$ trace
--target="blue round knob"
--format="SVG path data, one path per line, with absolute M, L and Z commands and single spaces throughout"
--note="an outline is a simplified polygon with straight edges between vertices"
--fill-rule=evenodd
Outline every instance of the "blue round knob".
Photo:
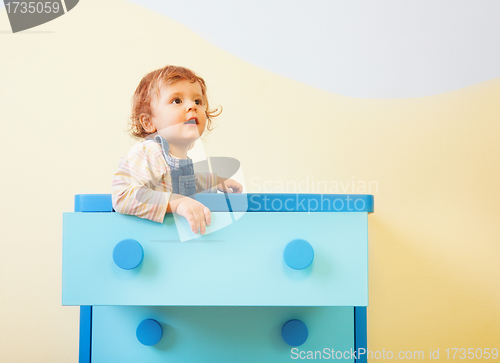
M 125 239 L 118 243 L 115 247 L 113 251 L 113 259 L 116 265 L 121 268 L 128 270 L 136 268 L 142 261 L 144 254 L 143 249 L 139 242 L 133 239 Z
M 306 325 L 301 321 L 296 319 L 292 319 L 285 323 L 282 328 L 282 338 L 288 345 L 293 346 L 299 346 L 303 344 L 307 340 L 308 336 L 308 330 Z
M 287 244 L 284 253 L 284 259 L 286 264 L 290 267 L 297 270 L 304 269 L 308 267 L 312 262 L 314 258 L 314 250 L 312 246 L 306 241 L 302 239 L 296 239 Z
M 159 322 L 153 319 L 146 319 L 141 322 L 137 328 L 136 333 L 137 338 L 142 345 L 151 346 L 157 344 L 161 340 L 163 333 L 161 326 Z

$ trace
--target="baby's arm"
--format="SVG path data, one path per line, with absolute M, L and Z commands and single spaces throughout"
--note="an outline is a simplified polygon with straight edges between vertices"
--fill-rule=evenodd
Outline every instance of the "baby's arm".
M 242 193 L 243 188 L 241 184 L 232 179 L 221 177 L 214 173 L 204 172 L 195 172 L 197 193 L 217 193 L 217 190 L 227 193 Z
M 133 146 L 126 157 L 122 158 L 119 163 L 119 167 L 112 180 L 112 200 L 114 209 L 119 213 L 133 215 L 160 223 L 163 222 L 172 193 L 165 190 L 152 190 L 160 183 L 165 172 L 166 168 L 161 159 L 162 155 L 153 148 L 147 143 L 142 143 Z
M 225 178 L 219 176 L 218 178 L 217 176 L 217 189 L 225 193 L 242 193 L 242 185 L 233 179 Z
M 217 193 L 217 176 L 215 173 L 205 172 L 195 172 L 196 186 L 196 193 Z
M 143 143 L 133 146 L 128 155 L 120 160 L 119 169 L 115 174 L 112 183 L 112 200 L 115 211 L 124 214 L 134 215 L 163 224 L 165 213 L 176 213 L 186 218 L 193 232 L 205 233 L 206 225 L 210 225 L 210 210 L 201 203 L 193 199 L 167 191 L 167 187 L 161 183 L 168 171 L 165 161 L 161 152 L 154 143 Z

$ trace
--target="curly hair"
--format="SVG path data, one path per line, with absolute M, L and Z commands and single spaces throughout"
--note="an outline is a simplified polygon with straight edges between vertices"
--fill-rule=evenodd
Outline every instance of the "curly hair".
M 206 107 L 207 129 L 209 131 L 213 130 L 212 118 L 219 116 L 223 109 L 218 109 L 210 110 L 207 95 L 207 88 L 204 79 L 197 75 L 192 71 L 186 68 L 178 66 L 168 65 L 163 68 L 151 72 L 145 75 L 140 82 L 132 98 L 132 111 L 129 123 L 129 132 L 135 137 L 140 138 L 144 138 L 152 133 L 146 131 L 143 126 L 140 119 L 142 115 L 152 116 L 151 103 L 154 95 L 160 100 L 160 90 L 161 86 L 174 83 L 181 80 L 187 80 L 193 83 L 198 82 L 201 86 L 203 102 Z

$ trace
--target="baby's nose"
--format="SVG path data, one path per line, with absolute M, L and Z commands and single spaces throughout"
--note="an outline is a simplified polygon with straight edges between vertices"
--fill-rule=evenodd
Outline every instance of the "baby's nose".
M 190 103 L 192 104 L 188 104 L 186 110 L 188 111 L 195 110 L 197 109 L 197 105 L 194 103 Z

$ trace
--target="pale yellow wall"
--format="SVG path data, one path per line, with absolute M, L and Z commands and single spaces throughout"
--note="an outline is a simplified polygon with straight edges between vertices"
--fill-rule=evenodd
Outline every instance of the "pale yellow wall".
M 356 182 L 356 189 L 366 183 L 366 192 L 375 195 L 375 213 L 369 216 L 370 264 L 369 349 L 374 350 L 424 350 L 453 347 L 500 347 L 500 263 L 500 196 L 498 192 L 500 144 L 500 78 L 452 92 L 425 98 L 394 100 L 373 100 L 355 99 L 321 91 L 261 70 L 209 44 L 189 30 L 163 16 L 124 1 L 85 0 L 67 15 L 32 30 L 10 35 L 5 10 L 0 10 L 0 99 L 2 188 L 0 274 L 0 362 L 77 362 L 78 308 L 61 306 L 61 262 L 62 212 L 71 211 L 74 193 L 108 193 L 118 160 L 132 144 L 125 132 L 130 97 L 143 74 L 169 63 L 191 67 L 207 80 L 212 105 L 224 105 L 224 112 L 216 121 L 218 128 L 207 137 L 206 152 L 211 156 L 233 156 L 242 162 L 247 192 L 265 191 L 294 191 L 292 182 L 304 192 L 316 192 L 318 186 L 328 182 L 328 192 L 344 193 L 341 184 Z

